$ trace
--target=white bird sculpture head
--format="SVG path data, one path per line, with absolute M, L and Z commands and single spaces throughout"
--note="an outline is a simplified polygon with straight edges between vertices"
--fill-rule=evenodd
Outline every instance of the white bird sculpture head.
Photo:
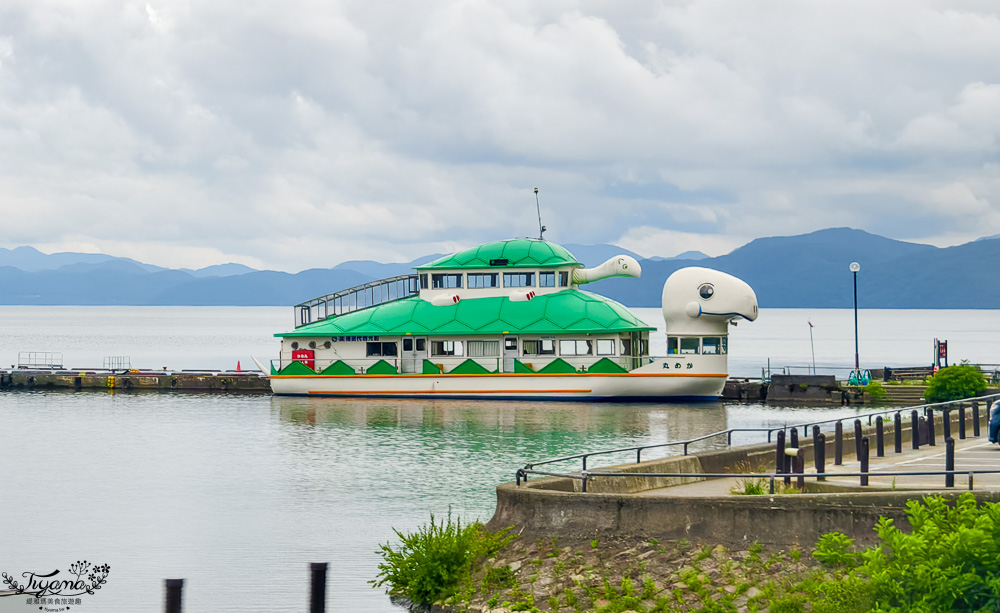
M 697 267 L 688 267 L 676 271 L 670 275 L 664 284 L 662 295 L 662 310 L 668 334 L 727 334 L 729 322 L 739 317 L 752 321 L 758 317 L 758 307 L 755 292 L 747 283 L 731 275 L 712 269 Z

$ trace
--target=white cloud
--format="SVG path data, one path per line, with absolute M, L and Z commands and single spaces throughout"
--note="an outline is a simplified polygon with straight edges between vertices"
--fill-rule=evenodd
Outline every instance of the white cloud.
M 233 260 L 292 271 L 354 258 L 403 259 L 496 238 L 536 233 L 532 187 L 540 186 L 548 238 L 565 242 L 612 242 L 655 256 L 688 249 L 724 253 L 754 237 L 849 225 L 900 238 L 935 241 L 1000 232 L 1000 187 L 995 164 L 1000 123 L 1000 20 L 997 7 L 979 2 L 795 2 L 787 0 L 767 5 L 697 0 L 631 5 L 563 1 L 556 3 L 429 0 L 385 6 L 354 0 L 333 3 L 218 0 L 212 2 L 14 0 L 0 12 L 0 247 L 96 245 L 162 259 L 152 263 L 197 266 Z

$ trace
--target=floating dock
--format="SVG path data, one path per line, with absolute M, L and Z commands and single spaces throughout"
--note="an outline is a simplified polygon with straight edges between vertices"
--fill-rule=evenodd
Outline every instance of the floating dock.
M 69 369 L 65 370 L 19 369 L 0 370 L 0 389 L 31 390 L 63 389 L 74 390 L 95 390 L 99 389 L 122 390 L 177 391 L 239 393 L 271 393 L 269 380 L 258 371 L 214 371 L 210 370 L 188 371 L 156 371 L 131 369 L 122 371 L 110 371 L 98 369 Z

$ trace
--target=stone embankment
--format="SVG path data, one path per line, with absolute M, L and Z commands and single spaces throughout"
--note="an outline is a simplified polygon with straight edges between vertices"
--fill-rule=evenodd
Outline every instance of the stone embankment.
M 135 390 L 246 393 L 270 393 L 269 380 L 255 372 L 187 371 L 178 372 L 142 371 L 134 370 L 114 372 L 91 370 L 41 370 L 16 369 L 12 370 L 0 370 L 0 389 L 15 390 Z

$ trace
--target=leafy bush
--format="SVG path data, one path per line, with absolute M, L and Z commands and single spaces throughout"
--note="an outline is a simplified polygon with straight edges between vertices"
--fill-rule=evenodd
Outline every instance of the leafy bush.
M 487 532 L 479 522 L 462 525 L 460 517 L 452 521 L 450 509 L 447 520 L 439 523 L 431 513 L 430 524 L 419 528 L 412 535 L 393 530 L 400 541 L 398 550 L 388 544 L 381 545 L 378 552 L 384 560 L 378 564 L 379 572 L 377 578 L 370 582 L 374 587 L 388 586 L 391 592 L 417 603 L 428 604 L 454 594 L 458 588 L 471 579 L 472 565 L 479 557 L 493 555 L 513 537 L 506 535 L 507 529 L 494 533 Z
M 879 401 L 884 400 L 887 396 L 887 392 L 879 381 L 871 380 L 865 389 L 871 399 L 872 400 Z
M 823 596 L 813 609 L 817 612 L 877 610 L 887 612 L 915 611 L 920 612 L 947 611 L 975 612 L 1000 610 L 1000 507 L 1000 503 L 987 503 L 979 507 L 972 493 L 963 493 L 952 507 L 939 495 L 907 503 L 907 512 L 913 531 L 908 534 L 898 529 L 891 519 L 881 518 L 875 528 L 881 543 L 860 553 L 859 560 L 837 581 L 826 583 Z M 851 542 L 846 536 L 833 533 L 820 541 L 817 553 L 822 550 L 827 558 L 848 561 L 847 548 Z
M 839 532 L 832 532 L 821 536 L 817 544 L 817 549 L 813 552 L 813 556 L 822 563 L 831 566 L 837 566 L 844 565 L 855 560 L 855 555 L 853 551 L 853 546 L 854 540 Z
M 963 363 L 963 364 L 942 368 L 928 381 L 928 385 L 923 397 L 929 402 L 941 402 L 972 397 L 985 390 L 987 386 L 985 379 L 978 367 Z

